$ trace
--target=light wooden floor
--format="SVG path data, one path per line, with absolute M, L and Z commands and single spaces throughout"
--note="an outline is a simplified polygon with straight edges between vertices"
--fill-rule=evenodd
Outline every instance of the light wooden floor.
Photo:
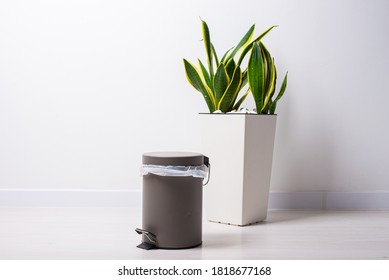
M 244 227 L 231 226 L 204 221 L 203 234 L 203 245 L 194 249 L 180 250 L 153 250 L 147 251 L 136 248 L 141 239 L 132 229 L 141 226 L 140 209 L 134 208 L 0 208 L 0 259 L 287 259 L 389 259 L 389 211 L 269 211 L 268 221 L 260 224 Z

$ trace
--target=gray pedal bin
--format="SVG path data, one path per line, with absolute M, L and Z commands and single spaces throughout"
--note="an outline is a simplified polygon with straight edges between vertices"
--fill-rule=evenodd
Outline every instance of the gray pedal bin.
M 199 246 L 202 242 L 202 218 L 203 178 L 190 176 L 162 176 L 150 173 L 143 175 L 142 218 L 142 229 L 135 230 L 142 235 L 142 244 L 137 247 L 147 249 L 153 248 L 168 249 L 184 249 Z M 200 166 L 206 164 L 208 167 L 208 158 L 199 153 L 177 152 L 154 152 L 143 154 L 143 165 L 162 166 Z

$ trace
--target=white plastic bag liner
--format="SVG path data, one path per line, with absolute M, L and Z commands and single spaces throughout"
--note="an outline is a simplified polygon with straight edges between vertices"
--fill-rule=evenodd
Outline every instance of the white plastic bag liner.
M 147 165 L 145 164 L 140 167 L 140 172 L 142 177 L 143 176 L 149 174 L 149 173 L 160 176 L 169 176 L 182 177 L 186 176 L 188 177 L 190 176 L 198 178 L 206 178 L 208 175 L 209 170 L 207 166 L 203 164 L 199 166 L 173 166 L 151 165 Z

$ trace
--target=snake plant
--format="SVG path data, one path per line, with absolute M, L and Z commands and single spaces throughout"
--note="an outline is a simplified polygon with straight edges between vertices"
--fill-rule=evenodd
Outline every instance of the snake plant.
M 192 86 L 202 94 L 211 113 L 218 110 L 225 112 L 237 110 L 246 98 L 250 91 L 254 98 L 256 106 L 256 112 L 259 114 L 274 114 L 278 101 L 283 95 L 287 85 L 287 74 L 286 74 L 279 92 L 276 98 L 273 98 L 276 86 L 277 75 L 274 60 L 267 49 L 260 40 L 271 31 L 276 26 L 272 26 L 253 40 L 251 40 L 254 33 L 255 26 L 253 24 L 236 46 L 228 50 L 219 61 L 214 45 L 211 42 L 209 29 L 207 23 L 202 20 L 202 32 L 206 53 L 207 69 L 199 58 L 198 63 L 198 67 L 184 59 L 184 65 L 187 79 Z M 250 52 L 250 56 L 247 67 L 243 67 L 242 63 L 245 57 Z M 234 60 L 237 53 L 239 56 L 237 62 Z M 239 92 L 245 92 L 238 98 Z M 247 88 L 244 87 L 248 84 Z

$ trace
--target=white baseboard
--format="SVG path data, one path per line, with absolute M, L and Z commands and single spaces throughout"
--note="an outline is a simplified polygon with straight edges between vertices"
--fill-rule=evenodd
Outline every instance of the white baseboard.
M 389 192 L 271 192 L 269 199 L 269 209 L 304 209 L 327 210 L 389 210 Z
M 4 189 L 0 191 L 0 207 L 132 207 L 141 207 L 141 190 L 137 189 L 133 190 L 81 190 L 77 189 L 61 190 L 32 190 L 20 189 L 16 190 Z M 389 210 L 389 192 L 271 192 L 269 199 L 269 208 L 274 209 L 297 210 L 309 209 L 314 210 Z
M 74 189 L 46 190 L 48 189 L 30 190 L 23 189 L 15 190 L 6 189 L 8 190 L 0 190 L 0 207 L 128 207 L 132 206 L 139 207 L 141 204 L 141 190 L 104 190 L 92 189 L 86 190 Z

